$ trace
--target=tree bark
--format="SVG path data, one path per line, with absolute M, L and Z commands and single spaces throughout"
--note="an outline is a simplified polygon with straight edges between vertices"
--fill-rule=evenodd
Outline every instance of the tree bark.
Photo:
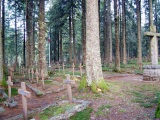
M 33 67 L 34 63 L 34 47 L 33 32 L 33 2 L 32 0 L 28 0 L 27 2 L 27 6 L 26 21 L 27 36 L 27 45 L 26 43 L 27 47 L 26 46 L 27 50 L 27 62 L 26 60 L 27 64 L 27 67 Z
M 0 81 L 2 81 L 3 77 L 3 56 L 2 43 L 2 38 L 0 37 Z M 1 2 L 3 1 L 0 0 L 0 36 L 1 36 L 2 27 L 1 18 Z
M 69 62 L 71 65 L 72 61 L 72 49 L 73 43 L 72 45 L 73 40 L 72 27 L 72 13 L 70 9 L 69 20 L 69 42 L 70 46 L 69 51 Z
M 3 64 L 5 64 L 5 0 L 2 0 L 2 43 L 3 57 Z
M 137 35 L 138 49 L 138 61 L 139 69 L 142 70 L 142 51 L 141 38 L 141 21 L 140 8 L 140 4 L 141 0 L 136 0 L 137 8 L 137 33 L 138 31 Z
M 63 62 L 63 54 L 62 51 L 63 53 L 62 46 L 62 31 L 61 29 L 59 33 L 60 35 L 60 62 Z
M 126 15 L 125 4 L 125 0 L 122 0 L 122 42 L 123 48 L 122 46 L 123 50 L 123 55 L 122 53 L 123 57 L 123 62 L 122 60 L 123 64 L 126 64 L 127 63 L 126 59 L 127 61 L 126 54 Z
M 93 82 L 98 83 L 100 79 L 103 79 L 102 68 L 100 53 L 100 43 L 99 28 L 99 24 L 98 7 L 98 1 L 96 0 L 86 0 L 86 64 L 87 82 L 89 86 L 93 83 Z
M 76 55 L 77 57 L 76 50 L 76 44 L 75 31 L 75 21 L 73 8 L 72 6 L 72 28 L 73 32 L 72 30 L 73 34 L 72 32 L 73 36 L 73 46 L 74 60 L 74 64 L 76 64 Z
M 82 0 L 82 49 L 83 61 L 82 59 L 84 65 L 86 62 L 86 0 Z
M 116 51 L 115 62 L 115 66 L 116 70 L 120 71 L 120 57 L 119 44 L 119 22 L 118 9 L 117 0 L 114 0 L 114 15 L 115 19 L 114 17 L 115 21 L 115 33 L 116 47 Z
M 112 41 L 111 26 L 111 11 L 110 0 L 105 0 L 104 3 L 104 56 L 105 64 L 108 64 L 110 66 L 112 63 Z
M 19 46 L 17 45 L 18 44 L 18 40 L 17 37 L 19 37 L 17 36 L 17 9 L 15 4 L 15 55 L 16 55 L 16 58 L 15 58 L 15 65 L 17 65 L 18 61 L 17 61 L 18 60 L 18 51 L 17 51 L 17 46 Z M 16 3 L 15 3 L 16 4 Z M 16 66 L 15 67 L 16 67 Z
M 48 75 L 46 63 L 46 59 L 45 48 L 46 43 L 45 36 L 45 0 L 39 0 L 39 23 L 38 21 L 39 27 L 39 41 L 38 46 L 39 56 L 39 60 L 38 62 L 40 70 L 43 70 L 44 74 L 45 77 L 49 76 Z

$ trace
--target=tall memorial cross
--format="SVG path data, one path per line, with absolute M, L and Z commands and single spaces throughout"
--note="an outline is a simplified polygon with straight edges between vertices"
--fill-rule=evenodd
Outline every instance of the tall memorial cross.
M 82 78 L 82 67 L 83 67 L 81 63 L 80 64 L 79 66 L 80 70 L 80 74 Z
M 8 86 L 8 90 L 9 102 L 11 99 L 11 86 L 13 86 L 13 82 L 11 82 L 11 76 L 8 76 L 8 81 L 7 82 Z
M 68 79 L 64 80 L 64 84 L 65 82 L 67 84 L 67 88 L 69 100 L 70 105 L 71 104 L 73 100 L 72 97 L 72 93 L 71 84 L 75 84 L 75 81 L 71 80 L 70 79 L 70 74 L 67 74 L 66 77 Z
M 156 33 L 156 26 L 152 25 L 150 25 L 150 32 L 145 32 L 144 35 L 151 37 L 151 44 L 150 42 L 151 46 L 151 64 L 154 65 L 158 65 L 158 44 L 157 37 L 160 37 L 160 33 Z
M 73 75 L 74 77 L 74 70 L 75 66 L 73 62 L 72 67 Z
M 30 98 L 31 97 L 31 93 L 30 92 L 26 90 L 26 87 L 25 82 L 21 82 L 21 89 L 18 89 L 18 92 L 21 96 L 22 94 L 22 101 L 23 109 L 24 119 L 27 120 L 28 120 L 27 106 L 27 98 Z

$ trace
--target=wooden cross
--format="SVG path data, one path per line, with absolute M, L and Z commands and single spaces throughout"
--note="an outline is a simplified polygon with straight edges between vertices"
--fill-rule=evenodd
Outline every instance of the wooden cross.
M 58 66 L 59 72 L 60 74 L 60 64 L 58 62 Z
M 79 66 L 80 70 L 80 74 L 82 78 L 82 69 L 83 65 L 82 67 L 81 62 Z
M 13 74 L 14 70 L 12 66 L 11 68 L 10 66 L 9 71 L 11 78 L 13 78 Z
M 75 67 L 74 63 L 72 65 L 73 75 L 74 77 L 74 67 Z
M 160 33 L 156 33 L 156 26 L 152 25 L 150 25 L 150 32 L 145 32 L 144 35 L 151 37 L 151 44 L 150 42 L 151 46 L 151 61 L 152 65 L 158 65 L 158 44 L 157 37 L 160 37 Z
M 23 107 L 24 119 L 27 120 L 28 120 L 27 109 L 27 98 L 30 98 L 31 97 L 31 93 L 28 91 L 26 91 L 26 87 L 25 82 L 21 82 L 21 89 L 18 89 L 18 92 L 21 96 L 22 94 L 22 101 Z
M 69 103 L 72 103 L 73 99 L 72 101 L 72 93 L 71 84 L 75 84 L 75 81 L 71 80 L 70 79 L 70 74 L 67 74 L 66 77 L 68 79 L 64 80 L 64 84 L 65 82 L 67 84 L 67 88 L 69 100 Z
M 28 69 L 28 76 L 30 82 L 30 69 Z
M 32 75 L 32 81 L 34 81 L 34 71 L 32 67 L 31 71 Z
M 42 82 L 42 86 L 44 89 L 44 74 L 42 69 L 41 71 Z
M 11 76 L 8 76 L 8 81 L 7 82 L 8 86 L 8 90 L 9 102 L 11 99 L 11 86 L 13 86 L 13 82 L 11 82 Z
M 36 81 L 38 85 L 38 79 L 39 81 L 38 75 L 39 77 L 38 69 L 36 67 Z
M 63 62 L 63 74 L 65 74 L 64 66 L 65 67 L 64 63 Z

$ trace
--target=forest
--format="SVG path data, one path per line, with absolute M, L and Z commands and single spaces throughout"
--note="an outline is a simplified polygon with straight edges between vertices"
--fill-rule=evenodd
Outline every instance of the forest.
M 59 119 L 61 118 L 55 116 L 63 113 L 73 107 L 79 104 L 76 100 L 72 99 L 72 92 L 74 98 L 86 100 L 80 104 L 86 104 L 86 108 L 79 111 L 75 110 L 73 115 L 62 119 L 89 119 L 93 120 L 102 119 L 114 120 L 123 119 L 149 119 L 160 118 L 160 87 L 159 89 L 160 73 L 159 57 L 160 43 L 158 40 L 160 36 L 160 0 L 0 0 L 0 98 L 0 119 L 18 119 L 17 116 L 22 110 L 18 110 L 14 113 L 9 109 L 2 106 L 10 106 L 12 94 L 13 99 L 21 103 L 17 108 L 23 108 L 23 119 L 32 118 L 46 120 L 54 116 L 54 119 Z M 24 102 L 24 95 L 28 102 L 28 109 L 36 108 L 34 110 L 49 104 L 50 106 L 46 111 L 42 109 L 43 113 L 31 114 L 27 113 L 27 102 Z M 58 104 L 60 100 L 68 99 L 69 96 L 69 103 L 62 104 Z M 51 96 L 52 97 L 54 101 L 59 101 L 53 108 Z M 1 112 L 1 108 L 6 110 L 6 112 Z M 38 104 L 32 103 L 32 101 L 37 101 Z M 22 101 L 18 98 L 22 95 Z M 48 111 L 54 111 L 54 115 Z M 133 114 L 127 112 L 132 110 Z M 13 95 L 14 92 L 13 88 L 17 92 Z M 89 106 L 92 102 L 93 107 Z M 128 103 L 123 104 L 126 100 Z M 24 87 L 26 83 L 27 89 Z M 83 112 L 87 112 L 85 116 Z M 68 91 L 67 94 L 63 91 Z M 7 116 L 6 114 L 12 114 Z M 50 94 L 50 92 L 55 94 Z

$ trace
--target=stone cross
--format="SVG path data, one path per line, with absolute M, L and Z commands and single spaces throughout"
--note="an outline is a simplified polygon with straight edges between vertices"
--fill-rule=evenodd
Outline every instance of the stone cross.
M 74 67 L 75 67 L 74 63 L 72 65 L 73 75 L 74 77 Z
M 8 76 L 8 81 L 7 82 L 8 86 L 8 90 L 9 102 L 11 99 L 11 86 L 13 86 L 13 82 L 11 82 L 11 76 Z
M 30 69 L 28 69 L 28 76 L 30 82 Z
M 22 101 L 23 107 L 24 119 L 27 120 L 28 120 L 27 109 L 27 98 L 30 98 L 31 97 L 31 93 L 28 91 L 26 91 L 26 87 L 25 82 L 21 82 L 21 89 L 18 89 L 18 92 L 21 96 L 22 94 Z
M 81 62 L 79 66 L 80 70 L 80 74 L 82 78 L 82 69 L 83 65 L 82 67 Z
M 64 62 L 62 66 L 63 66 L 63 74 L 65 74 L 64 66 L 65 68 Z
M 151 44 L 150 42 L 151 46 L 151 64 L 154 65 L 158 65 L 158 44 L 157 37 L 160 37 L 160 33 L 156 33 L 156 27 L 153 25 L 151 25 L 150 28 L 150 32 L 145 32 L 144 34 L 147 36 L 151 37 Z
M 69 100 L 69 103 L 72 103 L 73 99 L 72 101 L 72 93 L 71 84 L 75 84 L 75 81 L 71 80 L 70 79 L 70 74 L 67 74 L 66 77 L 68 79 L 64 80 L 64 84 L 65 82 L 67 84 L 67 88 Z
M 31 71 L 32 75 L 32 81 L 34 81 L 34 71 L 32 67 Z
M 39 77 L 38 69 L 36 67 L 36 81 L 38 85 L 38 79 L 39 81 L 38 75 Z
M 41 70 L 41 74 L 42 82 L 42 86 L 44 89 L 44 75 L 43 70 Z

